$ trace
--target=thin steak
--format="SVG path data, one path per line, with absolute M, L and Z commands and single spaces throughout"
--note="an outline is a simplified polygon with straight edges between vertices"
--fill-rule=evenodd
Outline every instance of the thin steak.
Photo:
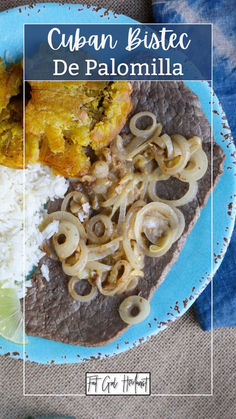
M 104 345 L 114 340 L 126 330 L 128 326 L 120 319 L 118 309 L 121 302 L 128 294 L 111 297 L 106 297 L 100 294 L 88 304 L 74 301 L 67 291 L 68 277 L 63 273 L 60 263 L 44 257 L 32 277 L 32 287 L 27 289 L 25 318 L 27 334 L 77 345 L 92 346 Z M 156 114 L 157 118 L 163 125 L 163 131 L 169 134 L 181 134 L 189 138 L 194 135 L 200 136 L 203 140 L 203 147 L 208 156 L 209 164 L 207 172 L 203 178 L 198 182 L 198 194 L 192 202 L 179 208 L 184 213 L 186 225 L 184 233 L 165 255 L 159 258 L 146 258 L 145 265 L 145 277 L 140 279 L 136 289 L 131 292 L 150 299 L 153 292 L 163 281 L 171 267 L 175 263 L 188 235 L 191 231 L 200 214 L 200 210 L 206 203 L 211 191 L 211 127 L 201 108 L 198 97 L 182 82 L 134 82 L 132 98 L 133 104 L 133 110 L 131 115 L 140 111 L 148 110 Z M 187 185 L 173 178 L 167 181 L 158 183 L 158 195 L 168 199 L 175 199 L 183 195 Z M 224 152 L 214 141 L 213 146 L 213 181 L 214 187 L 223 171 Z M 40 268 L 42 263 L 46 263 L 50 270 L 50 280 L 48 283 L 42 276 Z M 128 131 L 126 126 L 124 132 Z

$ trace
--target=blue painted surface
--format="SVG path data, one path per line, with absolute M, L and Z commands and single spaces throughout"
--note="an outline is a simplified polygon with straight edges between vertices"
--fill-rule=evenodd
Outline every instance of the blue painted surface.
M 145 321 L 132 327 L 113 343 L 103 347 L 89 348 L 64 344 L 40 338 L 29 337 L 29 343 L 26 347 L 26 360 L 47 364 L 53 360 L 56 364 L 65 363 L 75 363 L 95 357 L 111 356 L 131 348 L 150 336 L 156 334 L 177 317 L 182 315 L 192 304 L 200 293 L 208 283 L 211 270 L 210 240 L 211 236 L 211 198 L 202 211 L 201 216 L 188 239 L 184 248 L 180 255 L 178 260 L 162 284 L 153 295 L 150 315 Z M 81 5 L 61 6 L 48 3 L 44 9 L 42 4 L 30 10 L 22 7 L 22 14 L 16 9 L 0 14 L 0 56 L 4 56 L 6 49 L 13 59 L 22 54 L 22 26 L 24 22 L 40 22 L 95 23 L 134 22 L 127 17 L 119 16 L 116 20 L 112 13 L 102 18 L 103 13 L 100 9 L 98 13 Z M 236 191 L 233 160 L 232 154 L 236 151 L 234 145 L 225 140 L 224 135 L 230 132 L 221 125 L 226 123 L 223 112 L 217 98 L 213 96 L 213 109 L 219 114 L 213 113 L 213 128 L 215 141 L 224 149 L 226 156 L 224 167 L 225 171 L 214 192 L 214 213 L 213 218 L 214 226 L 213 253 L 224 255 L 226 248 L 224 237 L 229 239 L 232 233 L 235 210 L 230 217 L 227 213 L 228 202 L 233 202 L 231 197 Z M 211 123 L 211 111 L 209 103 L 212 99 L 211 92 L 207 82 L 187 82 L 188 87 L 198 95 L 202 108 Z M 14 358 L 23 358 L 23 347 L 10 343 L 0 338 L 0 354 L 8 353 Z M 222 260 L 221 258 L 217 264 L 213 263 L 213 273 L 217 270 Z M 36 12 L 40 9 L 40 13 Z

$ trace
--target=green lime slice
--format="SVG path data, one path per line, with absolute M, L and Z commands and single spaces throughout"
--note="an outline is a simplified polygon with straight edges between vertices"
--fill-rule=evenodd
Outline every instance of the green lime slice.
M 27 343 L 27 339 L 24 330 L 24 326 L 23 317 L 19 300 L 16 291 L 13 289 L 0 287 L 0 336 L 14 343 L 19 344 Z

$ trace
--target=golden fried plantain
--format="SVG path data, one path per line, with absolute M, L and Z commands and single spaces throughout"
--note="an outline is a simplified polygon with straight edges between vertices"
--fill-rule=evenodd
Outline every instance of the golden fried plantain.
M 0 57 L 0 113 L 7 106 L 9 102 L 11 97 L 14 96 L 18 95 L 22 81 L 23 75 L 22 68 L 21 64 L 15 64 L 11 65 L 8 70 Z
M 55 172 L 67 177 L 80 177 L 88 173 L 90 166 L 90 161 L 86 154 L 86 147 L 90 146 L 95 152 L 108 145 L 124 126 L 128 115 L 132 108 L 132 104 L 130 99 L 131 89 L 130 83 L 124 81 L 108 82 L 47 82 L 35 81 L 30 83 L 32 89 L 31 98 L 26 108 L 26 160 L 33 162 L 39 161 L 52 167 Z
M 23 102 L 22 98 L 19 94 L 22 83 L 23 73 L 21 64 L 14 64 L 7 69 L 0 57 L 0 164 L 16 169 L 19 169 L 23 167 Z
M 51 167 L 55 172 L 67 177 L 80 177 L 88 173 L 91 165 L 90 160 L 86 153 L 88 146 L 96 152 L 109 144 L 125 124 L 128 115 L 132 108 L 130 97 L 131 91 L 130 83 L 121 81 L 115 82 L 46 82 L 36 81 L 31 83 L 31 98 L 27 104 L 25 112 L 26 116 L 26 137 L 25 147 L 26 163 L 39 161 Z M 22 84 L 23 73 L 21 64 L 14 64 L 7 69 L 0 58 L 0 164 L 13 168 L 18 169 L 23 167 L 23 124 L 22 95 L 18 95 Z

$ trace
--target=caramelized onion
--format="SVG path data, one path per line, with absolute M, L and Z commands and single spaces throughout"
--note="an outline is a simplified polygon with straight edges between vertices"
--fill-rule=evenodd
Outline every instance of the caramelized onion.
M 194 182 L 202 178 L 205 174 L 207 170 L 208 166 L 208 160 L 205 152 L 201 149 L 199 149 L 192 154 L 189 160 L 188 164 L 180 173 L 176 174 L 176 177 L 184 182 Z
M 167 158 L 169 159 L 173 157 L 174 150 L 172 141 L 170 137 L 166 134 L 164 134 L 160 137 L 153 136 L 151 139 L 152 142 L 157 145 L 162 149 L 162 153 L 166 147 L 167 153 Z M 161 152 L 160 154 L 162 154 Z
M 196 196 L 198 188 L 197 180 L 203 177 L 208 167 L 208 159 L 202 148 L 202 141 L 197 135 L 188 140 L 180 134 L 172 135 L 162 134 L 162 125 L 157 123 L 156 116 L 150 112 L 140 112 L 130 119 L 130 136 L 125 138 L 125 143 L 120 135 L 116 136 L 111 145 L 101 151 L 91 169 L 92 175 L 84 176 L 81 181 L 94 182 L 89 192 L 89 198 L 91 202 L 91 211 L 87 195 L 77 190 L 66 195 L 61 206 L 61 210 L 48 215 L 39 228 L 41 232 L 54 220 L 59 221 L 59 230 L 54 235 L 52 241 L 55 250 L 62 263 L 63 272 L 72 277 L 69 283 L 69 292 L 77 301 L 89 301 L 96 295 L 97 289 L 104 295 L 112 296 L 133 290 L 137 285 L 139 278 L 144 275 L 144 256 L 159 257 L 165 254 L 185 231 L 185 219 L 183 213 L 177 208 L 191 202 Z M 150 308 L 148 301 L 139 296 L 132 296 L 124 300 L 119 309 L 121 318 L 129 324 L 139 323 L 148 315 Z M 170 200 L 160 198 L 156 190 L 156 182 L 167 180 L 172 176 L 188 183 L 188 190 L 180 199 Z M 86 296 L 78 295 L 74 289 L 74 284 L 83 278 L 88 280 L 92 286 L 91 292 Z M 142 117 L 151 118 L 151 125 L 144 129 L 137 129 L 137 121 Z M 135 306 L 140 312 L 136 315 L 132 315 L 132 310 Z
M 100 277 L 97 282 L 97 286 L 100 292 L 105 295 L 112 295 L 119 294 L 125 291 L 130 281 L 130 277 L 131 267 L 129 263 L 125 260 L 118 260 L 112 268 L 107 278 L 104 282 L 102 282 Z
M 93 217 L 88 221 L 86 225 L 86 229 L 89 240 L 93 243 L 102 244 L 108 241 L 111 236 L 113 232 L 113 226 L 112 222 L 108 216 L 102 214 L 98 214 Z M 103 228 L 100 235 L 99 228 Z
M 118 134 L 112 142 L 111 145 L 111 149 L 115 156 L 116 156 L 121 160 L 125 160 L 127 156 L 127 154 L 124 147 L 123 142 L 123 140 L 121 136 L 119 135 Z
M 88 257 L 88 261 L 100 260 L 112 254 L 118 249 L 120 240 L 122 240 L 122 238 L 121 236 L 117 238 L 107 243 L 108 244 L 103 244 L 99 246 L 92 245 L 88 245 L 87 247 L 89 252 Z
M 130 281 L 127 286 L 125 291 L 127 292 L 131 291 L 135 289 L 138 283 L 139 279 L 138 277 L 134 277 L 130 279 Z
M 88 258 L 88 249 L 84 241 L 82 240 L 81 240 L 78 247 L 74 253 L 68 258 L 62 261 L 62 267 L 65 274 L 71 276 L 79 276 L 84 269 L 86 265 Z
M 178 227 L 178 217 L 174 209 L 168 205 L 160 202 L 154 202 L 146 205 L 141 209 L 138 212 L 135 218 L 134 227 L 134 232 L 137 243 L 145 255 L 152 257 L 159 257 L 166 253 L 176 239 Z M 148 240 L 151 244 L 147 247 L 146 240 Z M 146 239 L 142 237 L 146 235 Z
M 156 119 L 156 117 L 152 112 L 146 111 L 142 112 L 140 112 L 134 115 L 130 120 L 129 127 L 132 134 L 138 137 L 144 137 L 148 138 L 151 134 L 152 135 L 156 128 L 157 124 Z M 152 119 L 152 124 L 148 127 L 145 129 L 138 129 L 136 125 L 138 120 L 139 119 L 144 117 L 148 117 Z
M 82 206 L 82 204 L 88 203 L 88 199 L 85 195 L 78 191 L 73 191 L 69 193 L 65 196 L 65 197 L 62 203 L 61 207 L 61 211 L 66 211 L 70 200 L 73 198 L 73 202 L 74 201 Z
M 119 309 L 119 313 L 122 320 L 126 323 L 131 325 L 139 323 L 143 321 L 149 315 L 150 311 L 150 305 L 148 301 L 142 297 L 134 295 L 134 296 L 127 297 L 120 305 Z M 137 314 L 132 315 L 132 310 L 137 310 Z
M 102 263 L 95 261 L 91 261 L 86 263 L 86 269 L 89 269 L 91 271 L 95 271 L 99 273 L 110 271 L 112 267 L 103 263 Z
M 197 182 L 193 182 L 189 183 L 189 187 L 187 192 L 180 198 L 175 200 L 171 200 L 163 199 L 158 196 L 156 192 L 156 182 L 151 182 L 149 185 L 148 191 L 150 199 L 155 202 L 156 201 L 162 202 L 168 204 L 173 205 L 177 207 L 182 206 L 190 202 L 196 197 L 198 189 L 198 185 Z
M 67 221 L 63 221 L 59 223 L 58 232 L 54 234 L 52 239 L 54 248 L 56 252 L 56 253 L 60 259 L 64 259 L 68 257 L 73 253 L 74 253 L 77 247 L 78 247 L 80 236 L 79 237 L 79 232 L 77 228 L 73 223 Z
M 189 146 L 187 140 L 183 136 L 179 135 L 172 135 L 171 138 L 173 146 L 173 151 L 170 158 L 165 156 L 165 154 L 159 154 L 157 151 L 155 154 L 155 158 L 162 172 L 170 176 L 175 175 L 183 170 L 186 166 L 190 157 L 190 153 Z
M 136 201 L 131 207 L 128 212 L 126 218 L 124 226 L 124 232 L 123 247 L 127 258 L 131 265 L 135 269 L 142 269 L 144 265 L 144 259 L 143 254 L 141 250 L 137 245 L 136 241 L 134 239 L 134 222 L 135 216 L 138 211 L 145 206 L 145 201 Z
M 88 294 L 84 295 L 78 294 L 75 290 L 74 288 L 76 283 L 80 281 L 83 278 L 72 277 L 69 282 L 68 284 L 68 288 L 69 292 L 73 299 L 74 299 L 77 301 L 84 302 L 88 302 L 92 300 L 97 294 L 97 288 L 91 285 L 91 290 Z
M 44 219 L 39 228 L 41 232 L 46 228 L 48 224 L 54 220 L 63 221 L 68 221 L 75 225 L 77 228 L 81 238 L 86 240 L 87 236 L 85 230 L 83 226 L 77 217 L 76 217 L 70 213 L 65 211 L 57 211 L 46 215 L 45 219 Z

